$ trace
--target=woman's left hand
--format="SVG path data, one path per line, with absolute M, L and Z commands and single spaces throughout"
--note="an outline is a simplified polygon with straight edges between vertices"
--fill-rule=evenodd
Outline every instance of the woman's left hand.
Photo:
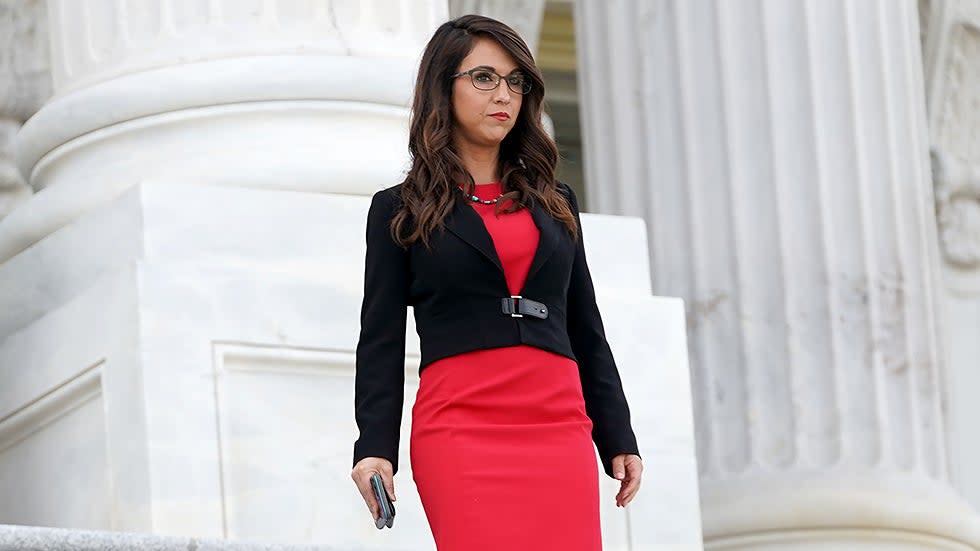
M 616 505 L 619 507 L 624 507 L 629 504 L 635 496 L 640 486 L 643 468 L 642 461 L 639 456 L 632 454 L 621 454 L 616 456 L 612 460 L 612 468 L 614 477 L 621 481 L 621 487 L 616 496 Z

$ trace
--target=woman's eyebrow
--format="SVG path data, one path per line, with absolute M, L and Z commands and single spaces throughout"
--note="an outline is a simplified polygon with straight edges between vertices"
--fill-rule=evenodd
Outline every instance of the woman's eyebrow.
M 493 72 L 497 73 L 497 69 L 493 66 L 487 65 L 479 65 L 473 68 L 476 69 L 487 69 Z M 517 72 L 523 72 L 520 66 L 516 67 L 508 73 L 508 75 Z M 507 75 L 502 75 L 505 76 Z

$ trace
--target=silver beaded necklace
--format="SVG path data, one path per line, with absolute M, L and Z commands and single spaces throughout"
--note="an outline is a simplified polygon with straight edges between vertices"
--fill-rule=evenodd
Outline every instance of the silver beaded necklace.
M 478 202 L 487 205 L 491 205 L 496 204 L 503 195 L 503 192 L 496 198 L 490 200 L 486 200 L 482 199 L 475 195 L 470 194 L 466 194 L 463 188 L 459 188 L 464 195 L 468 199 L 473 202 Z

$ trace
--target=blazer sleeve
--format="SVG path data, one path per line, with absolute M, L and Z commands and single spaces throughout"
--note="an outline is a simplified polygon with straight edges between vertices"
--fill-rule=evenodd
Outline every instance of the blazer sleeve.
M 560 187 L 567 195 L 579 229 L 567 298 L 567 320 L 570 342 L 578 363 L 586 410 L 593 423 L 592 435 L 606 474 L 612 477 L 612 458 L 623 453 L 639 455 L 637 443 L 631 425 L 629 408 L 623 390 L 621 379 L 605 335 L 602 320 L 596 303 L 594 287 L 585 254 L 579 210 L 576 195 L 570 187 L 561 182 Z
M 355 360 L 355 420 L 360 433 L 353 450 L 353 464 L 366 457 L 381 457 L 390 460 L 396 473 L 398 469 L 398 452 L 404 395 L 406 322 L 409 282 L 408 253 L 390 237 L 390 223 L 395 211 L 395 193 L 389 189 L 377 192 L 373 197 L 367 217 L 364 292 L 360 315 L 360 331 Z

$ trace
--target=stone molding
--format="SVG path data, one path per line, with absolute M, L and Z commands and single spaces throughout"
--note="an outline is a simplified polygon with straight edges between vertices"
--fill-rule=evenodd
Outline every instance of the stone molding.
M 923 54 L 929 112 L 933 179 L 940 244 L 949 277 L 947 283 L 957 289 L 980 289 L 980 32 L 980 2 L 973 0 L 932 0 L 924 5 L 920 1 L 920 16 L 926 25 Z
M 17 140 L 17 158 L 21 172 L 29 176 L 35 188 L 40 189 L 48 185 L 33 174 L 43 157 L 59 147 L 85 135 L 123 123 L 168 113 L 228 105 L 245 105 L 258 102 L 279 102 L 312 100 L 357 103 L 394 107 L 406 114 L 411 98 L 413 67 L 399 60 L 378 58 L 366 64 L 362 58 L 297 55 L 223 59 L 144 71 L 102 82 L 70 94 L 56 97 L 23 126 Z M 384 83 L 373 77 L 380 71 L 387 73 L 391 78 Z M 165 88 L 168 94 L 147 93 Z M 256 72 L 267 76 L 261 79 L 255 79 Z
M 957 270 L 980 271 L 980 164 L 969 164 L 939 149 L 934 149 L 931 153 L 940 241 L 946 262 Z
M 10 525 L 0 525 L 0 551 L 131 551 L 137 549 L 144 551 L 184 551 L 188 550 L 203 551 L 357 551 L 353 548 L 341 548 L 324 545 L 266 545 L 227 541 L 215 539 L 156 535 L 135 533 L 61 529 L 56 528 Z

